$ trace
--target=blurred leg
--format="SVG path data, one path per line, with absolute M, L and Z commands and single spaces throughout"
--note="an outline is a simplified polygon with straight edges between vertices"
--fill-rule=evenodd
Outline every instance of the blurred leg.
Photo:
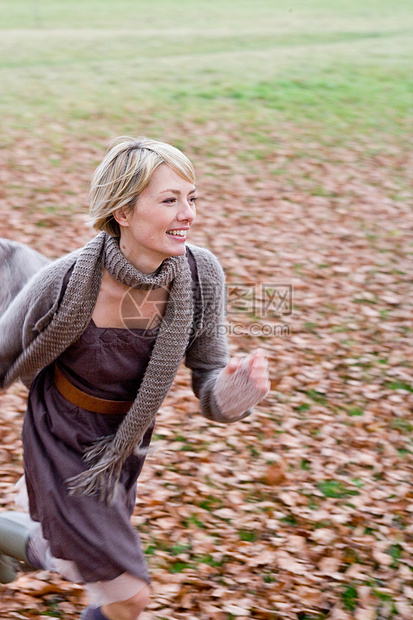
M 150 598 L 150 587 L 146 585 L 134 596 L 125 601 L 112 603 L 108 605 L 102 606 L 101 610 L 108 620 L 137 620 L 140 614 L 145 608 L 149 602 Z
M 15 567 L 18 563 L 13 564 L 13 558 L 25 563 L 27 568 L 37 570 L 40 566 L 35 563 L 32 564 L 27 554 L 29 538 L 40 526 L 38 523 L 33 522 L 28 514 L 24 513 L 10 511 L 0 512 L 0 583 L 7 583 L 16 579 L 17 573 Z

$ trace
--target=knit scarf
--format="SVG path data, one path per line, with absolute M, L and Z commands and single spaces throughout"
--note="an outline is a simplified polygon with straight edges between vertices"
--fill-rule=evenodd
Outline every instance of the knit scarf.
M 110 505 L 115 501 L 123 463 L 138 447 L 145 432 L 151 424 L 171 385 L 185 353 L 193 321 L 192 278 L 188 262 L 185 255 L 167 258 L 155 273 L 147 275 L 138 272 L 126 259 L 119 248 L 118 241 L 105 233 L 100 233 L 81 250 L 57 312 L 49 324 L 24 352 L 20 376 L 24 375 L 25 359 L 30 370 L 36 362 L 39 370 L 53 361 L 84 332 L 91 319 L 100 289 L 104 265 L 118 281 L 127 286 L 146 290 L 171 285 L 168 302 L 148 365 L 133 404 L 114 435 L 102 438 L 93 444 L 85 453 L 84 458 L 90 468 L 67 481 L 70 494 L 97 495 Z
M 88 495 L 97 493 L 110 504 L 115 501 L 122 466 L 126 458 L 136 450 L 145 432 L 152 422 L 168 391 L 176 375 L 179 366 L 184 356 L 192 325 L 193 315 L 192 290 L 192 277 L 186 256 L 173 257 L 165 260 L 158 271 L 150 275 L 141 274 L 123 256 L 116 241 L 112 236 L 106 239 L 105 258 L 105 267 L 121 283 L 134 288 L 147 289 L 158 288 L 172 283 L 168 302 L 148 365 L 134 403 L 119 427 L 115 435 L 103 438 L 85 453 L 85 461 L 90 464 L 89 470 L 68 480 L 70 492 Z

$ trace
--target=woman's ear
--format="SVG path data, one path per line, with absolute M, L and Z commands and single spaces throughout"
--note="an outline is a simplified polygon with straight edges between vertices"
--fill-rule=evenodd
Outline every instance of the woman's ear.
M 120 226 L 125 227 L 129 227 L 129 222 L 128 213 L 124 208 L 120 208 L 113 212 L 113 217 L 119 225 Z

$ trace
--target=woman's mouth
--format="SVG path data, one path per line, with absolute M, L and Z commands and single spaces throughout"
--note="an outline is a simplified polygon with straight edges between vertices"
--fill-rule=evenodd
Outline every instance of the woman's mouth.
M 173 229 L 175 230 L 170 230 L 165 233 L 167 234 L 174 237 L 179 241 L 186 240 L 188 229 Z

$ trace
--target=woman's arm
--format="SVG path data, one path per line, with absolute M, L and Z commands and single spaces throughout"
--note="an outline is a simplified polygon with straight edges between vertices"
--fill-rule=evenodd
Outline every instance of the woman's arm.
M 227 341 L 225 317 L 226 308 L 225 279 L 224 273 L 216 258 L 209 253 L 209 263 L 207 271 L 208 278 L 203 277 L 202 269 L 199 269 L 204 307 L 203 325 L 201 333 L 190 346 L 187 351 L 185 364 L 192 370 L 192 382 L 194 393 L 200 399 L 201 412 L 206 418 L 219 422 L 227 423 L 243 419 L 251 413 L 251 408 L 264 398 L 269 389 L 268 372 L 268 364 L 260 351 L 242 360 L 230 360 Z
M 7 311 L 0 317 L 0 387 L 2 387 L 4 378 L 8 370 L 14 362 L 22 353 L 24 346 L 24 341 L 25 323 L 27 323 L 27 317 L 30 313 L 30 305 L 32 300 L 28 294 L 22 294 L 23 290 L 8 307 Z
M 2 314 L 24 286 L 40 269 L 50 262 L 48 258 L 37 252 L 26 245 L 6 239 L 0 237 L 0 316 Z
M 38 335 L 48 324 L 58 308 L 65 276 L 76 258 L 77 254 L 73 253 L 52 263 L 47 264 L 31 278 L 8 306 L 4 313 L 0 317 L 0 388 L 4 387 L 5 375 L 23 352 Z

